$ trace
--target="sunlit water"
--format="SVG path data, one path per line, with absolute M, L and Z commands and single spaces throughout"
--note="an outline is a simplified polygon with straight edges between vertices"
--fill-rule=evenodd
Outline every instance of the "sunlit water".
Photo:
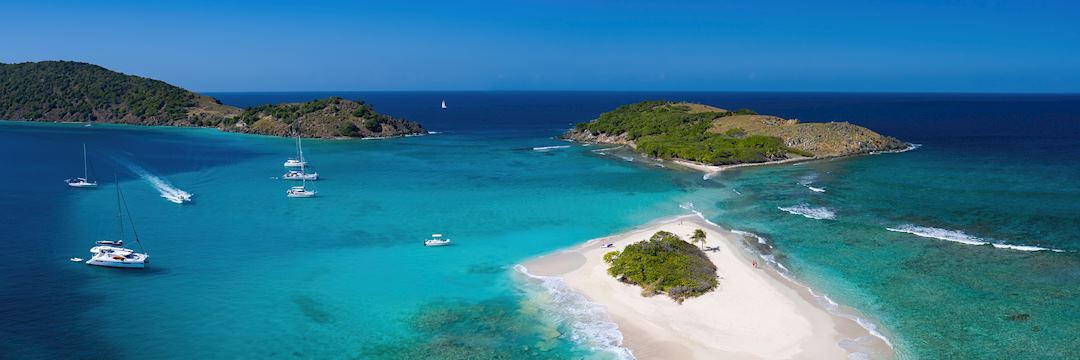
M 321 176 L 314 199 L 286 199 L 282 164 L 294 147 L 289 139 L 221 133 L 215 130 L 0 123 L 0 147 L 14 176 L 0 177 L 1 233 L 8 255 L 0 273 L 0 351 L 13 357 L 206 358 L 616 358 L 624 353 L 610 346 L 616 337 L 602 313 L 552 285 L 526 281 L 512 266 L 524 259 L 666 216 L 686 213 L 685 203 L 722 225 L 762 236 L 768 245 L 759 246 L 802 281 L 878 324 L 903 357 L 1036 358 L 1077 356 L 1080 315 L 1080 173 L 1077 129 L 1066 122 L 1077 108 L 1077 99 L 920 98 L 907 95 L 872 97 L 800 94 L 478 93 L 367 93 L 342 95 L 367 99 L 381 111 L 418 120 L 439 135 L 386 140 L 306 141 L 305 153 Z M 646 98 L 687 99 L 817 120 L 858 120 L 924 146 L 912 152 L 733 171 L 704 180 L 700 173 L 660 167 L 650 161 L 551 139 L 572 122 L 583 121 L 618 104 Z M 141 238 L 153 261 L 148 270 L 130 271 L 95 268 L 66 260 L 86 256 L 92 241 L 117 237 L 114 175 L 120 182 Z M 926 114 L 957 114 L 965 107 L 996 108 L 998 117 L 980 137 L 956 137 L 953 122 L 932 128 Z M 61 180 L 79 174 L 83 142 L 90 149 L 91 173 L 103 186 L 94 190 L 68 189 Z M 322 94 L 214 94 L 234 105 L 303 100 Z M 165 201 L 152 177 L 195 195 L 195 202 L 181 206 Z M 445 248 L 424 248 L 420 242 L 438 231 L 457 243 Z M 1038 104 L 1045 110 L 1036 120 L 1022 115 Z M 1025 135 L 1000 137 L 1001 128 Z M 436 109 L 443 96 L 451 109 Z M 1000 123 L 1027 118 L 1025 125 Z

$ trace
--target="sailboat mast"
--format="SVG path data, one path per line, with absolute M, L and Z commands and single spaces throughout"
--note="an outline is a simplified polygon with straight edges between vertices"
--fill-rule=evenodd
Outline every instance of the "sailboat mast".
M 126 212 L 130 222 L 136 242 L 139 246 L 140 251 L 146 254 L 146 252 L 142 245 L 138 235 L 137 230 L 135 226 L 133 218 L 131 217 L 130 210 L 127 206 L 122 196 L 118 182 L 117 183 L 117 190 L 119 199 L 122 206 L 121 219 L 124 212 Z
M 114 180 L 116 189 L 118 210 L 118 240 L 123 241 L 123 217 L 122 198 L 121 194 L 118 180 L 118 176 L 114 175 Z
M 301 141 L 299 133 L 297 135 L 297 144 L 299 161 L 300 161 L 302 165 L 304 163 L 304 159 L 302 149 L 302 141 Z
M 84 160 L 84 179 L 89 180 L 88 178 L 87 161 L 87 152 L 85 143 L 83 144 Z

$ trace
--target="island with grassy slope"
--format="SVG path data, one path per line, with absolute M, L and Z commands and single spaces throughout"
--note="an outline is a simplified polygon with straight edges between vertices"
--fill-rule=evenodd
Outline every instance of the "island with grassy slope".
M 727 166 L 801 160 L 863 154 L 882 151 L 897 151 L 909 148 L 910 144 L 846 122 L 812 123 L 801 123 L 797 120 L 759 114 L 747 109 L 731 111 L 700 104 L 664 101 L 647 101 L 621 106 L 592 121 L 578 124 L 574 128 L 562 136 L 567 139 L 586 142 L 626 145 L 645 155 L 655 158 L 675 160 L 700 170 L 715 171 Z
M 288 136 L 296 133 L 304 137 L 334 138 L 341 137 L 375 138 L 427 134 L 420 124 L 378 113 L 367 103 L 334 97 L 302 103 L 263 105 L 244 109 L 226 105 L 215 99 L 157 80 L 115 72 L 93 64 L 65 61 L 44 61 L 0 65 L 0 119 L 11 120 L 63 122 L 108 123 L 143 125 L 212 127 L 226 131 L 279 136 Z

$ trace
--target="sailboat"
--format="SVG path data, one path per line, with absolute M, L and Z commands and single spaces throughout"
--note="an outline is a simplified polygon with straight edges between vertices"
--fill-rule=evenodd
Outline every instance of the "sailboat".
M 307 179 L 300 179 L 303 181 L 301 186 L 294 186 L 288 189 L 286 193 L 287 197 L 294 198 L 310 198 L 316 195 L 316 190 L 308 190 L 306 187 L 306 183 Z M 302 165 L 300 173 L 303 174 L 304 172 L 304 168 Z
M 441 105 L 441 109 L 447 109 L 446 101 L 444 100 L 442 100 Z
M 93 188 L 97 187 L 97 182 L 92 182 L 88 180 L 88 174 L 87 155 L 85 143 L 83 144 L 84 176 L 65 180 L 65 181 L 70 187 L 79 188 Z
M 302 167 L 308 164 L 303 157 L 302 146 L 300 138 L 299 133 L 296 133 L 296 143 L 297 157 L 288 159 L 284 164 L 285 167 Z
M 124 228 L 123 219 L 126 212 L 130 219 L 130 212 L 125 204 L 117 179 L 116 183 L 118 212 L 118 240 L 105 240 L 97 241 L 94 246 L 90 249 L 91 258 L 84 263 L 90 265 L 106 267 L 127 268 L 144 268 L 149 262 L 149 256 L 142 247 L 141 243 L 134 225 L 133 221 L 129 221 L 135 236 L 135 240 L 139 247 L 140 252 L 123 247 L 123 238 Z

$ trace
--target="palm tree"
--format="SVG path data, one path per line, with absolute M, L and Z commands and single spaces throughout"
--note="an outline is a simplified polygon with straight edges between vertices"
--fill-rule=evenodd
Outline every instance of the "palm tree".
M 701 229 L 696 229 L 691 237 L 691 242 L 700 244 L 702 250 L 704 250 L 704 246 L 706 242 L 706 236 L 705 232 Z

